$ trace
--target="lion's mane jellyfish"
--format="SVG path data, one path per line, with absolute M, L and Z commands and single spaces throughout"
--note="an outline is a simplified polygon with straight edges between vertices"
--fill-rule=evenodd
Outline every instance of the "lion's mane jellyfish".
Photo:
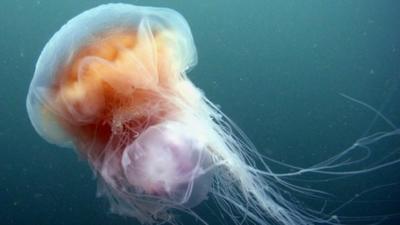
M 324 222 L 333 223 L 330 219 L 320 218 L 318 214 L 295 205 L 280 193 L 279 185 L 302 192 L 311 191 L 291 185 L 269 170 L 263 158 L 244 134 L 187 78 L 186 73 L 197 61 L 196 50 L 189 26 L 183 17 L 175 11 L 164 8 L 143 7 L 124 4 L 107 4 L 86 11 L 72 19 L 57 32 L 46 45 L 38 60 L 27 98 L 27 107 L 30 119 L 37 132 L 47 141 L 57 145 L 76 149 L 80 156 L 87 159 L 98 180 L 99 194 L 108 198 L 113 212 L 135 218 L 144 224 L 168 222 L 173 223 L 175 211 L 183 211 L 206 223 L 203 219 L 196 215 L 193 208 L 212 196 L 221 210 L 230 215 L 235 223 L 240 224 L 244 218 L 260 224 L 272 223 L 283 224 L 306 224 Z M 339 156 L 308 170 L 322 172 L 327 165 L 334 165 Z M 300 167 L 298 173 L 305 172 Z M 244 216 L 237 217 L 238 213 Z

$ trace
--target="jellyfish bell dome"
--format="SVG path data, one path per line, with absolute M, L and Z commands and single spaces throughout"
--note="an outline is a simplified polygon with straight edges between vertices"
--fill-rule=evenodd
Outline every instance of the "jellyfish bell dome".
M 60 30 L 56 32 L 44 47 L 37 62 L 35 72 L 28 91 L 27 106 L 29 117 L 35 130 L 46 140 L 51 143 L 66 147 L 73 147 L 73 138 L 60 124 L 60 112 L 48 96 L 54 94 L 55 90 L 67 79 L 63 74 L 74 62 L 75 58 L 82 54 L 91 55 L 81 51 L 87 47 L 98 48 L 89 45 L 109 38 L 115 34 L 130 35 L 132 39 L 126 42 L 132 41 L 139 52 L 143 48 L 139 64 L 146 65 L 150 73 L 158 73 L 159 78 L 153 75 L 153 82 L 160 82 L 163 69 L 174 70 L 168 72 L 168 79 L 179 79 L 179 76 L 197 63 L 197 55 L 196 50 L 190 29 L 185 19 L 177 12 L 171 9 L 138 6 L 120 3 L 102 5 L 86 11 L 68 21 Z M 125 40 L 118 40 L 105 47 L 120 48 L 119 44 Z M 161 56 L 156 56 L 164 53 L 168 52 L 170 60 L 161 61 Z M 98 57 L 107 60 L 107 55 L 111 52 L 105 52 Z M 157 46 L 158 49 L 154 49 L 154 42 L 163 43 Z M 152 79 L 148 77 L 141 81 L 137 79 L 136 83 Z M 98 51 L 108 51 L 106 48 Z M 65 121 L 67 116 L 61 116 Z M 86 49 L 89 53 L 93 49 Z

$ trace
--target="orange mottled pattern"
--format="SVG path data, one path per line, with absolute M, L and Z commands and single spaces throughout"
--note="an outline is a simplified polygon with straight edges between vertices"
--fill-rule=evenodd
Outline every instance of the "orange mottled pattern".
M 158 122 L 173 109 L 160 92 L 174 89 L 174 81 L 179 78 L 179 72 L 174 63 L 173 52 L 165 42 L 166 38 L 159 32 L 143 38 L 134 32 L 109 32 L 98 36 L 79 49 L 68 63 L 60 70 L 51 92 L 51 107 L 56 110 L 62 125 L 73 139 L 76 146 L 83 154 L 93 158 L 99 158 L 106 147 L 119 151 L 136 138 L 139 133 L 150 125 Z

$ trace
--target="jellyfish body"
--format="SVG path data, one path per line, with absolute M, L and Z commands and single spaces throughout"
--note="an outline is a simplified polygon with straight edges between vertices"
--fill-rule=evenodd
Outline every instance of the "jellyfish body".
M 27 110 L 34 129 L 48 142 L 61 146 L 75 149 L 83 158 L 87 159 L 98 179 L 99 195 L 107 197 L 113 212 L 133 217 L 146 224 L 174 221 L 174 210 L 181 210 L 196 215 L 192 209 L 213 195 L 221 209 L 232 216 L 232 220 L 239 224 L 242 220 L 231 214 L 242 213 L 243 217 L 260 224 L 303 224 L 320 223 L 329 221 L 294 205 L 280 194 L 276 184 L 282 184 L 293 188 L 271 172 L 252 144 L 234 123 L 227 117 L 187 78 L 186 72 L 197 63 L 196 50 L 189 26 L 180 14 L 170 9 L 135 6 L 124 4 L 107 4 L 86 11 L 72 19 L 57 32 L 46 45 L 38 60 L 27 98 Z M 263 166 L 264 170 L 256 169 L 256 161 Z
M 253 170 L 251 155 L 256 151 L 236 126 L 216 107 L 202 93 L 186 76 L 186 71 L 197 63 L 196 50 L 189 26 L 180 14 L 170 9 L 134 6 L 125 4 L 106 4 L 87 11 L 72 19 L 59 30 L 45 46 L 38 60 L 27 98 L 27 108 L 30 119 L 36 131 L 48 142 L 65 147 L 74 148 L 83 158 L 87 159 L 98 179 L 98 194 L 108 198 L 113 212 L 134 217 L 144 224 L 150 224 L 174 220 L 173 210 L 181 210 L 196 215 L 192 209 L 213 194 L 222 210 L 232 215 L 232 208 L 261 224 L 272 221 L 288 224 L 308 224 L 309 218 L 292 208 L 291 204 L 279 195 L 272 182 Z
M 166 207 L 156 201 L 162 201 L 169 205 L 192 207 L 203 201 L 210 189 L 212 176 L 205 172 L 211 165 L 211 158 L 201 131 L 192 130 L 196 123 L 190 110 L 200 106 L 201 95 L 181 73 L 196 63 L 196 54 L 189 27 L 184 19 L 177 12 L 167 9 L 142 7 L 120 4 L 111 4 L 98 7 L 83 13 L 70 21 L 55 34 L 44 49 L 38 61 L 27 99 L 27 109 L 33 125 L 38 133 L 50 143 L 77 149 L 82 156 L 88 159 L 100 181 L 103 194 L 116 201 L 111 205 L 116 212 L 136 217 L 143 222 L 151 221 L 155 213 L 162 218 L 161 210 Z M 144 196 L 153 200 L 137 200 L 138 196 Z

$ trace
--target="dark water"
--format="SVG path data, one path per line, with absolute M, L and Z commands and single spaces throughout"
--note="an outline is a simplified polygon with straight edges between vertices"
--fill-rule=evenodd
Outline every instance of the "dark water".
M 306 167 L 318 162 L 343 150 L 368 131 L 387 131 L 391 128 L 380 119 L 374 120 L 375 114 L 363 106 L 350 101 L 338 94 L 343 93 L 371 105 L 378 109 L 395 124 L 400 124 L 400 2 L 396 0 L 299 1 L 295 0 L 225 1 L 123 1 L 140 5 L 165 6 L 178 10 L 189 21 L 198 50 L 199 63 L 189 74 L 190 78 L 242 128 L 263 154 L 283 162 Z M 62 149 L 47 143 L 38 136 L 30 125 L 25 108 L 25 99 L 36 61 L 42 48 L 52 35 L 69 19 L 83 11 L 107 1 L 60 1 L 44 0 L 40 1 L 2 0 L 0 8 L 0 140 L 2 154 L 0 158 L 0 224 L 36 224 L 40 225 L 81 224 L 135 224 L 134 220 L 119 217 L 109 213 L 107 202 L 95 197 L 96 183 L 90 170 L 84 161 L 80 161 L 72 150 Z M 303 186 L 319 188 L 336 194 L 327 206 L 327 211 L 334 208 L 362 191 L 379 185 L 400 182 L 400 164 L 381 170 L 346 179 L 312 183 L 300 181 L 292 181 Z M 366 193 L 335 214 L 348 216 L 368 216 L 400 213 L 400 185 L 391 185 Z M 400 141 L 398 137 L 376 143 L 372 148 L 378 152 L 370 157 L 381 157 L 392 153 L 391 159 L 399 158 Z M 313 200 L 300 198 L 305 207 L 322 208 L 321 204 Z M 209 218 L 210 224 L 219 224 L 204 206 L 199 213 Z M 381 224 L 400 224 L 400 217 L 391 216 Z M 283 169 L 276 165 L 270 165 L 277 173 Z M 190 224 L 196 221 L 184 218 L 185 223 Z M 357 224 L 367 223 L 360 220 Z

